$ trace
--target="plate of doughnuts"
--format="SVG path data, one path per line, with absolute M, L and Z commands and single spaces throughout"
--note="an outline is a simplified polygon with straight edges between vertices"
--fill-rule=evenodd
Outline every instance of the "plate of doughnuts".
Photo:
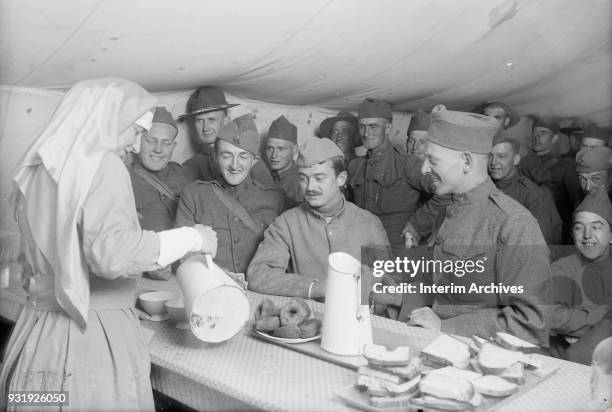
M 253 326 L 253 332 L 258 335 L 268 340 L 275 342 L 294 344 L 309 342 L 321 338 L 321 329 L 322 325 L 320 320 L 313 317 L 312 311 L 304 299 L 297 297 L 289 299 L 289 302 L 282 307 L 276 307 L 272 301 L 268 299 L 264 299 L 258 306 L 255 312 Z
M 320 333 L 314 336 L 307 338 L 283 338 L 275 336 L 270 335 L 266 333 L 254 329 L 254 333 L 255 333 L 262 337 L 271 341 L 283 343 L 294 344 L 305 343 L 322 338 Z

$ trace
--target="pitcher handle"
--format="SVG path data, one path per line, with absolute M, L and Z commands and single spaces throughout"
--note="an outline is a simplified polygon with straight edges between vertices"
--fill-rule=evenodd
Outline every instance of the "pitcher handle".
M 363 321 L 363 307 L 360 302 L 361 296 L 361 292 L 359 286 L 359 281 L 361 276 L 359 271 L 352 276 L 355 280 L 356 300 L 355 298 L 356 308 L 356 318 L 359 322 Z
M 205 260 L 208 268 L 211 269 L 213 264 L 213 260 L 211 255 L 209 254 L 204 254 Z

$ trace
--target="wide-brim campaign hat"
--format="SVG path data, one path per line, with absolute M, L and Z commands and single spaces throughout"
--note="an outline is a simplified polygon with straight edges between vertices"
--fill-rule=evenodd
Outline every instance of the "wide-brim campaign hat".
M 320 123 L 319 130 L 319 137 L 324 138 L 331 138 L 331 131 L 335 123 L 339 121 L 344 121 L 348 122 L 354 126 L 357 132 L 359 129 L 358 118 L 350 112 L 346 111 L 340 111 L 336 116 L 327 118 Z M 361 145 L 361 139 L 358 132 L 356 134 L 354 144 Z
M 510 120 L 507 127 L 511 127 L 515 125 L 520 121 L 520 117 L 518 114 L 511 106 L 500 101 L 486 101 L 475 107 L 472 111 L 473 113 L 484 114 L 484 109 L 488 107 L 498 107 L 503 109 Z
M 187 113 L 179 116 L 179 119 L 193 116 L 204 113 L 220 110 L 223 110 L 240 105 L 238 104 L 231 104 L 227 102 L 225 95 L 221 89 L 213 86 L 203 86 L 196 89 L 187 102 Z

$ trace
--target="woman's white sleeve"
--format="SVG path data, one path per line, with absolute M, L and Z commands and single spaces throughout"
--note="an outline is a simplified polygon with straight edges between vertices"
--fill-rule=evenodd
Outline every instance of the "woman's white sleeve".
M 197 252 L 201 250 L 203 244 L 203 240 L 197 230 L 191 227 L 183 227 L 162 231 L 157 233 L 160 239 L 160 252 L 157 262 L 160 266 L 164 267 L 183 257 L 186 254 L 190 252 Z

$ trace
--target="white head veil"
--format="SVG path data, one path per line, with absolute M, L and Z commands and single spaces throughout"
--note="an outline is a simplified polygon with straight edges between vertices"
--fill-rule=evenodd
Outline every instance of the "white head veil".
M 14 180 L 16 189 L 23 195 L 28 223 L 34 240 L 53 269 L 55 278 L 55 295 L 60 306 L 82 327 L 86 326 L 89 303 L 89 271 L 81 250 L 77 226 L 80 210 L 88 193 L 94 176 L 104 155 L 122 145 L 118 137 L 148 110 L 155 106 L 156 99 L 140 86 L 127 80 L 116 78 L 107 78 L 79 82 L 66 93 L 47 126 L 29 149 L 19 164 Z

